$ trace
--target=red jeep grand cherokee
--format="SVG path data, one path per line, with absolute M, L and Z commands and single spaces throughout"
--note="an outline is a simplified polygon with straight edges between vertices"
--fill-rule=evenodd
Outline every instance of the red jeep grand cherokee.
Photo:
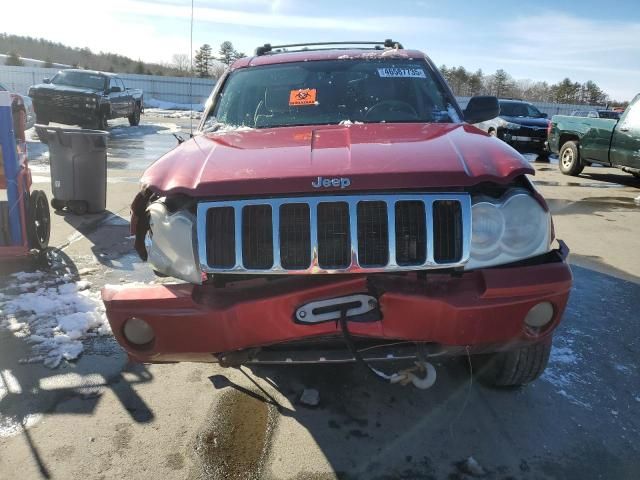
M 143 188 L 132 204 L 132 223 L 138 254 L 158 272 L 189 283 L 105 288 L 103 297 L 114 334 L 133 360 L 148 362 L 181 361 L 216 361 L 226 365 L 274 363 L 374 361 L 466 355 L 483 366 L 484 378 L 494 385 L 520 385 L 534 380 L 543 372 L 550 352 L 552 332 L 561 320 L 572 282 L 564 244 L 553 250 L 553 224 L 547 205 L 526 176 L 535 172 L 517 151 L 470 125 L 498 115 L 495 97 L 473 97 L 463 112 L 433 62 L 422 53 L 388 41 L 370 48 L 349 48 L 282 50 L 265 44 L 254 57 L 237 60 L 213 89 L 197 134 L 149 166 L 142 179 Z

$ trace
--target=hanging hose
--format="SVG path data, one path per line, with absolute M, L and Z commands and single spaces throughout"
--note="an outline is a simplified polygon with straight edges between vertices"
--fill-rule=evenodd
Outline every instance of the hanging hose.
M 416 361 L 415 366 L 389 375 L 373 367 L 364 359 L 356 348 L 348 328 L 347 321 L 347 309 L 342 309 L 338 320 L 347 347 L 357 362 L 365 367 L 379 380 L 393 384 L 399 384 L 404 386 L 411 383 L 417 388 L 422 389 L 428 389 L 435 383 L 436 377 L 436 372 L 435 368 L 431 363 L 424 361 Z M 424 372 L 425 376 L 418 376 L 413 372 Z

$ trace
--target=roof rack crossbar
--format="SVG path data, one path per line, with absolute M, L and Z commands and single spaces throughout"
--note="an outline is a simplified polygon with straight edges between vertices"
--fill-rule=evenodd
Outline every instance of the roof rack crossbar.
M 388 39 L 382 41 L 344 41 L 322 42 L 277 45 L 265 44 L 262 46 L 256 48 L 255 53 L 256 56 L 262 56 L 276 49 L 299 47 L 321 46 L 338 45 L 365 45 L 382 46 L 386 48 L 393 48 L 404 49 L 401 43 Z

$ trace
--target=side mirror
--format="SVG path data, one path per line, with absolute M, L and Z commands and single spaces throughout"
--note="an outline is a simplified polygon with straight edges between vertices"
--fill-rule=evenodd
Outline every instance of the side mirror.
M 544 119 L 548 118 L 548 114 L 546 113 L 541 113 L 541 118 L 546 118 Z
M 52 83 L 51 82 L 51 79 L 49 78 L 44 78 L 43 81 L 43 83 L 48 84 Z
M 496 118 L 500 113 L 500 109 L 497 97 L 493 96 L 475 96 L 470 99 L 465 110 L 463 111 L 464 119 L 468 124 L 473 124 Z
M 117 86 L 112 86 L 109 90 L 110 93 L 118 93 L 122 91 L 121 87 Z

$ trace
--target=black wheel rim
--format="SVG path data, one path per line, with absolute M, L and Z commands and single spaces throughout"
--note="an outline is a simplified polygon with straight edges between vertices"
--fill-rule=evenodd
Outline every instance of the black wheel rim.
M 50 219 L 47 201 L 43 195 L 38 195 L 35 206 L 35 214 L 34 216 L 36 237 L 40 246 L 45 245 L 48 241 L 50 229 Z

